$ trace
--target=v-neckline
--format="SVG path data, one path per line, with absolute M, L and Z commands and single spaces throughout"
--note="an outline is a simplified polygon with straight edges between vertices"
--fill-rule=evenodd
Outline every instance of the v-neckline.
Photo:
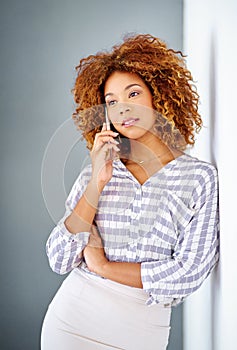
M 184 153 L 181 154 L 167 163 L 159 169 L 152 174 L 152 175 L 147 178 L 145 182 L 141 184 L 133 174 L 120 159 L 116 160 L 120 165 L 124 169 L 131 179 L 135 182 L 141 187 L 145 186 L 148 183 L 155 177 L 161 174 L 165 171 L 171 167 L 175 166 L 175 165 L 179 159 L 187 155 Z

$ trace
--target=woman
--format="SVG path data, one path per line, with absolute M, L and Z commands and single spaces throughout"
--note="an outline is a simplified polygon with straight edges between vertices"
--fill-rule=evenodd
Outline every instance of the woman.
M 47 242 L 47 252 L 51 269 L 60 274 L 69 273 L 50 305 L 44 321 L 42 332 L 42 350 L 55 349 L 92 349 L 163 350 L 167 347 L 169 335 L 171 308 L 199 288 L 218 261 L 218 204 L 217 173 L 212 165 L 192 157 L 184 153 L 185 148 L 195 142 L 195 134 L 201 127 L 202 121 L 198 111 L 198 96 L 193 86 L 192 77 L 186 67 L 181 53 L 171 50 L 160 40 L 150 35 L 137 35 L 125 38 L 122 44 L 114 47 L 110 53 L 102 52 L 81 60 L 74 88 L 76 107 L 74 119 L 86 140 L 91 156 L 91 164 L 82 171 L 67 198 L 65 215 L 53 230 Z M 106 111 L 111 124 L 104 123 Z

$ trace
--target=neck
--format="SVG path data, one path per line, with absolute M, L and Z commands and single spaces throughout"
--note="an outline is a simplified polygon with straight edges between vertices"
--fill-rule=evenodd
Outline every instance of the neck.
M 131 150 L 129 158 L 132 160 L 139 160 L 144 161 L 148 160 L 152 158 L 159 157 L 161 156 L 168 151 L 168 148 L 157 136 L 150 134 L 150 137 L 145 140 L 130 140 Z

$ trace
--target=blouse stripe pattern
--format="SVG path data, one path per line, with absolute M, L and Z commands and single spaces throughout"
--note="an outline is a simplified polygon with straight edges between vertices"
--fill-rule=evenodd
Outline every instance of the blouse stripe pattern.
M 141 263 L 141 273 L 143 288 L 148 293 L 147 306 L 156 303 L 167 303 L 175 305 L 199 288 L 217 263 L 219 254 L 218 182 L 217 171 L 213 165 L 190 156 L 183 154 L 166 165 L 151 177 L 142 185 L 137 181 L 120 160 L 114 162 L 113 177 L 105 187 L 100 198 L 95 221 L 103 241 L 106 255 L 110 261 L 133 262 Z M 75 182 L 65 203 L 66 209 L 64 216 L 53 229 L 47 241 L 46 248 L 51 268 L 58 274 L 65 274 L 76 268 L 83 268 L 89 273 L 82 257 L 82 251 L 88 242 L 89 232 L 84 232 L 72 234 L 67 230 L 64 224 L 65 219 L 71 212 L 84 192 L 91 175 L 91 165 L 88 165 L 81 173 Z

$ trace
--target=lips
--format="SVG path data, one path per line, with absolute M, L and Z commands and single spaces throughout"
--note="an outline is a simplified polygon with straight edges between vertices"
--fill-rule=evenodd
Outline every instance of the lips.
M 133 126 L 139 119 L 140 118 L 127 118 L 129 119 L 124 119 L 122 122 L 122 126 L 127 127 Z

